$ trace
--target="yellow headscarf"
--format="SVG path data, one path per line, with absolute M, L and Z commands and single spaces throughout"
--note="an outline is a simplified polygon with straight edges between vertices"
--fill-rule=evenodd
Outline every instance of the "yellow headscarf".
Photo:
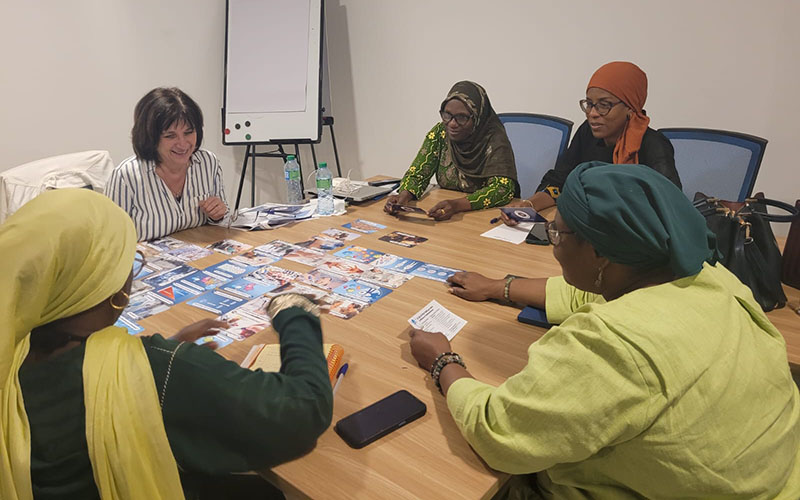
M 18 377 L 19 369 L 28 353 L 30 332 L 35 327 L 85 311 L 106 300 L 122 288 L 132 269 L 137 237 L 132 222 L 126 213 L 105 196 L 83 189 L 66 189 L 45 192 L 24 206 L 0 226 L 0 261 L 3 265 L 0 275 L 0 455 L 0 498 L 5 500 L 32 499 L 30 471 L 30 430 Z M 87 445 L 97 487 L 102 498 L 150 499 L 183 497 L 176 464 L 167 440 L 153 376 L 142 342 L 120 328 L 108 327 L 88 337 L 83 366 Z

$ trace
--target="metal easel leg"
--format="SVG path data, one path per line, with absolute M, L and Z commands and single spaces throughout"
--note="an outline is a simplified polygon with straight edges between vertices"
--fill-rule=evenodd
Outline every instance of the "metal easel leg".
M 329 124 L 331 135 L 336 164 L 339 177 L 342 177 L 342 175 L 336 142 L 333 127 L 333 120 Z
M 246 175 L 248 156 L 249 158 L 251 145 L 247 145 L 244 160 L 242 166 L 242 170 L 236 199 L 235 210 L 238 210 L 240 203 L 244 180 Z

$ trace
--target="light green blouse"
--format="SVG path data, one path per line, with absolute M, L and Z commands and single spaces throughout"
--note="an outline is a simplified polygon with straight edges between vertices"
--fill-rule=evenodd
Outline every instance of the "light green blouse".
M 751 292 L 723 267 L 706 265 L 699 274 L 662 285 L 641 289 L 607 303 L 568 285 L 559 277 L 547 281 L 546 308 L 549 321 L 559 323 L 529 348 L 528 366 L 496 388 L 469 378 L 457 380 L 449 389 L 446 403 L 467 441 L 492 468 L 513 474 L 538 473 L 532 481 L 514 481 L 525 489 L 512 491 L 512 497 L 597 498 L 800 498 L 800 396 L 789 372 L 784 340 L 754 301 Z

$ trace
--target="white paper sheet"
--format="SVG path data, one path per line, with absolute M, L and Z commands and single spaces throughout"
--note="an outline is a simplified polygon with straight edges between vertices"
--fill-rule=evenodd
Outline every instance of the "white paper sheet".
M 499 225 L 484 233 L 481 236 L 517 244 L 523 242 L 534 223 L 530 222 L 521 223 L 516 226 L 508 226 L 502 223 Z
M 467 321 L 451 312 L 445 308 L 435 300 L 434 299 L 407 321 L 415 328 L 430 332 L 439 332 L 444 334 L 449 341 L 467 324 Z

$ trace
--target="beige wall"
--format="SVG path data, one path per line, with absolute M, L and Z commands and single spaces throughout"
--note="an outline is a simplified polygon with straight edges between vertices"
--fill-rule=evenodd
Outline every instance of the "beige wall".
M 800 16 L 800 2 L 726 0 L 654 2 L 626 0 L 586 1 L 460 0 L 329 0 L 327 7 L 333 107 L 344 170 L 356 178 L 381 173 L 402 175 L 431 125 L 436 121 L 438 105 L 453 81 L 471 79 L 484 84 L 497 111 L 524 111 L 559 115 L 579 123 L 583 118 L 577 103 L 593 70 L 609 60 L 633 60 L 646 71 L 651 81 L 647 109 L 654 127 L 695 126 L 735 130 L 765 137 L 770 141 L 757 185 L 769 195 L 792 202 L 800 196 L 794 140 L 800 108 L 795 89 L 800 76 L 800 64 L 794 53 L 800 45 L 800 33 L 793 24 Z M 219 130 L 223 67 L 224 3 L 220 0 L 71 0 L 28 0 L 24 2 L 2 2 L 0 38 L 3 64 L 0 92 L 4 97 L 0 125 L 0 170 L 41 157 L 86 149 L 108 149 L 117 163 L 131 154 L 129 138 L 134 103 L 150 88 L 160 85 L 179 85 L 199 102 L 206 116 L 206 147 L 216 152 L 224 164 L 229 197 L 235 195 L 243 150 L 221 146 Z M 261 160 L 258 201 L 279 200 L 284 196 L 278 160 Z M 319 159 L 334 163 L 327 141 L 319 150 Z M 254 61 L 269 64 L 268 54 L 254 54 Z

